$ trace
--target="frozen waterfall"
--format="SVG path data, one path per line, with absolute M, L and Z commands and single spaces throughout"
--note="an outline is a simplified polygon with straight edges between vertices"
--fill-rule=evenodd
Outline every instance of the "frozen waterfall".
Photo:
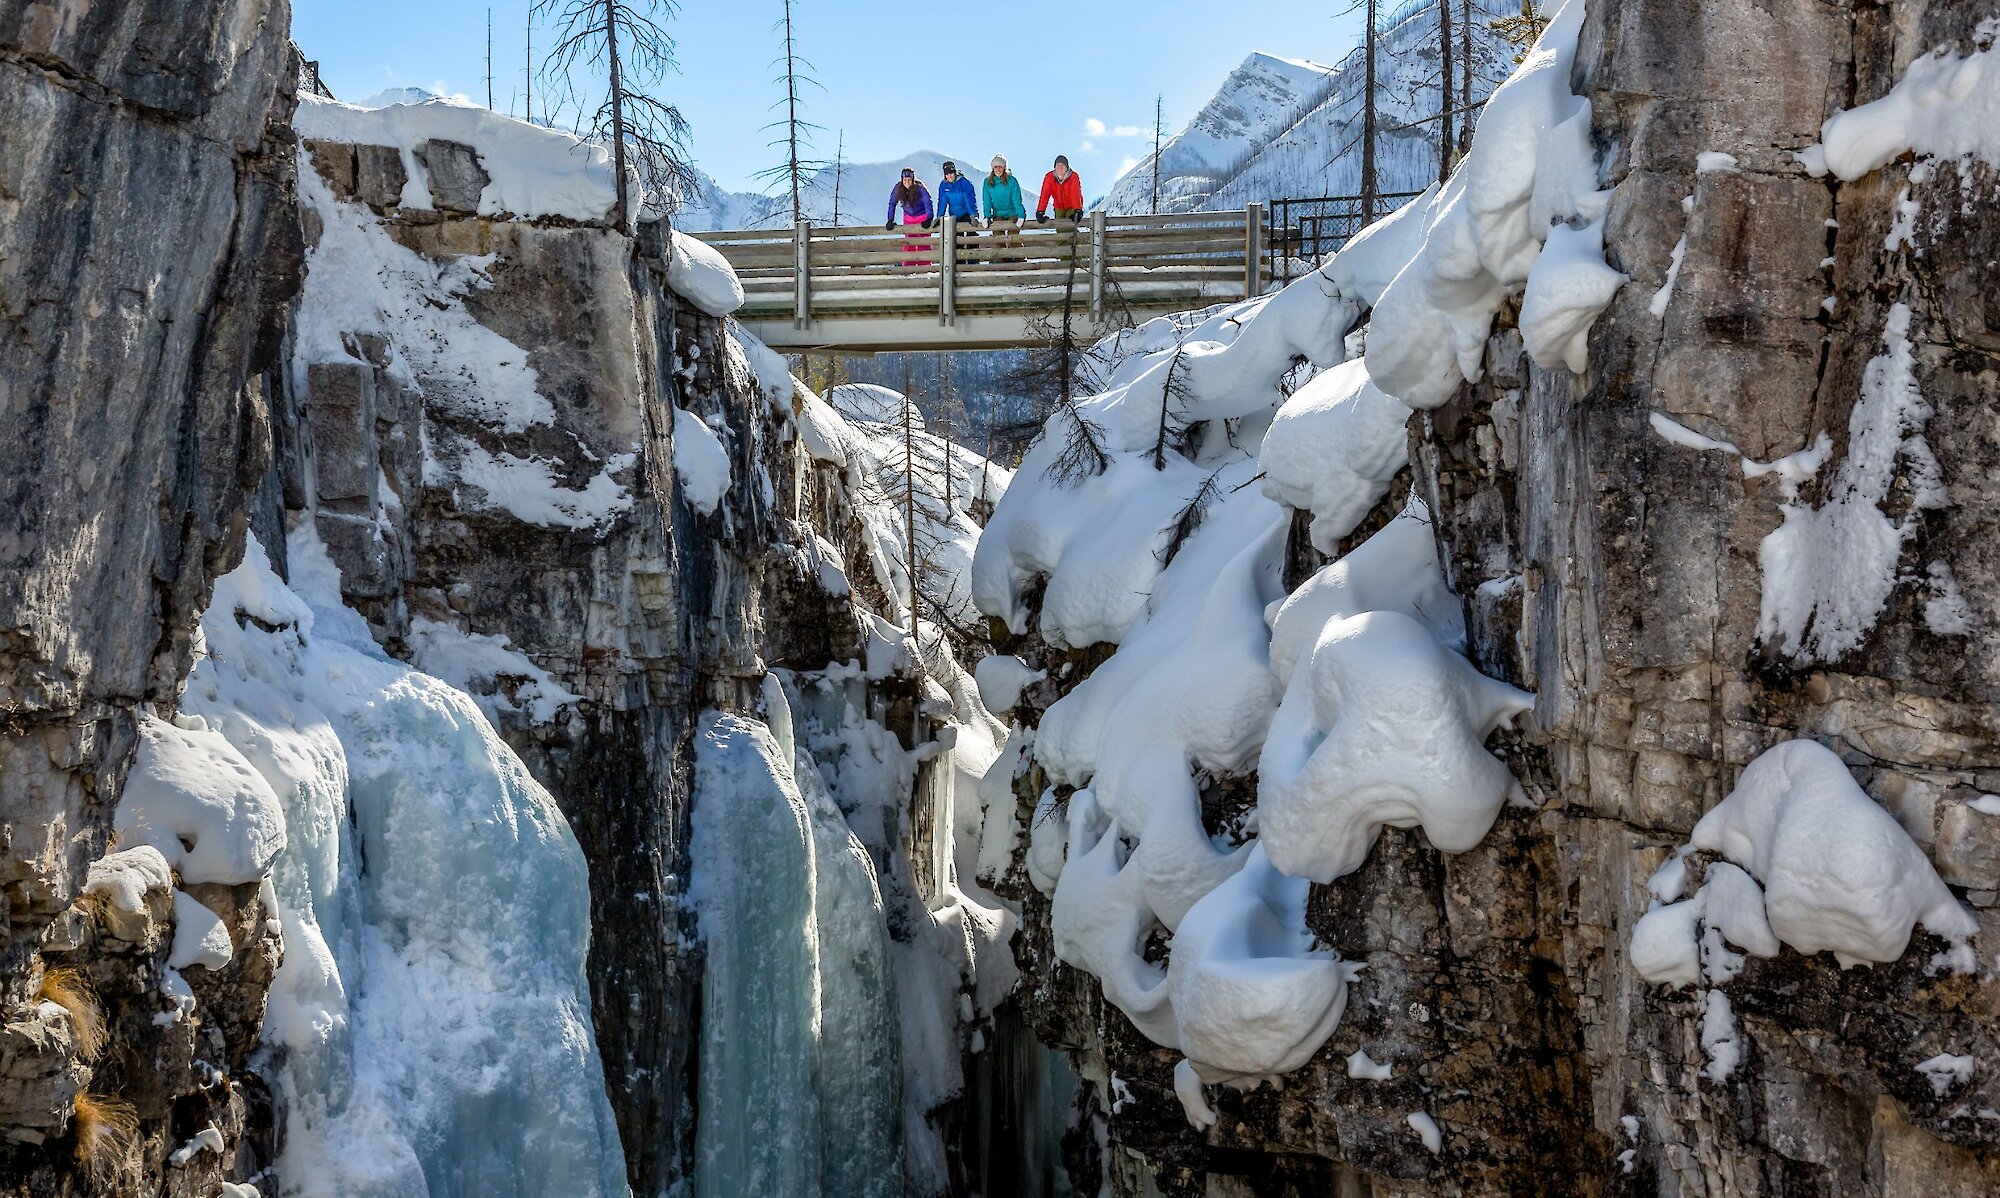
M 903 1191 L 901 1066 L 893 968 L 874 867 L 831 797 L 810 752 L 795 744 L 789 706 L 773 678 L 764 686 L 768 723 L 711 711 L 698 739 L 691 886 L 707 951 L 703 982 L 695 1182 L 697 1198 L 901 1195 Z
M 220 580 L 201 626 L 204 643 L 182 703 L 183 716 L 220 731 L 270 785 L 283 804 L 288 837 L 273 876 L 286 949 L 268 1004 L 264 1064 L 285 1109 L 281 1193 L 300 1198 L 506 1198 L 627 1195 L 623 1158 L 590 1022 L 584 964 L 590 929 L 585 861 L 562 814 L 465 693 L 383 655 L 358 616 L 340 604 L 337 575 L 316 538 L 296 534 L 289 545 L 294 585 L 280 581 L 254 539 L 241 566 Z

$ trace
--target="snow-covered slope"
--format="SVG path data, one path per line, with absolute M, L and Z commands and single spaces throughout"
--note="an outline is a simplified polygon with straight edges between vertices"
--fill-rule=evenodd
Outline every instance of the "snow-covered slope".
M 1189 126 L 1163 147 L 1160 210 L 1167 211 L 1231 210 L 1277 198 L 1357 194 L 1360 174 L 1359 136 L 1363 120 L 1365 51 L 1357 47 L 1333 67 L 1255 55 L 1231 75 Z M 1378 38 L 1377 91 L 1379 188 L 1385 192 L 1420 190 L 1437 177 L 1436 122 L 1400 127 L 1435 116 L 1439 110 L 1440 59 L 1436 5 L 1404 5 L 1386 15 Z M 1474 0 L 1472 5 L 1473 99 L 1487 96 L 1511 69 L 1513 50 L 1488 28 L 1488 21 L 1515 9 L 1507 0 Z M 1113 186 L 1102 205 L 1114 214 L 1149 211 L 1152 170 L 1150 154 Z M 1461 9 L 1453 5 L 1454 93 L 1458 86 Z M 1248 140 L 1217 136 L 1217 129 L 1243 128 Z M 1292 103 L 1273 112 L 1287 85 L 1296 91 Z

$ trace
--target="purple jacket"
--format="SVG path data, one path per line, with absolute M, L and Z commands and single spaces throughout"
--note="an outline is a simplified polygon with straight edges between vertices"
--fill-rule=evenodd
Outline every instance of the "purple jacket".
M 930 194 L 921 182 L 916 183 L 918 195 L 917 203 L 913 206 L 899 205 L 900 181 L 892 188 L 887 210 L 886 220 L 892 223 L 896 221 L 899 206 L 903 207 L 904 216 L 930 219 L 935 215 Z

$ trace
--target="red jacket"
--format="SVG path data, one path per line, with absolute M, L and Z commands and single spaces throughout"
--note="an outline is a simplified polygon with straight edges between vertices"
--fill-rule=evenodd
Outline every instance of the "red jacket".
M 1086 207 L 1080 177 L 1075 171 L 1071 171 L 1066 179 L 1059 181 L 1052 169 L 1045 176 L 1038 199 L 1036 213 L 1038 217 L 1048 212 L 1052 196 L 1056 211 L 1079 211 Z

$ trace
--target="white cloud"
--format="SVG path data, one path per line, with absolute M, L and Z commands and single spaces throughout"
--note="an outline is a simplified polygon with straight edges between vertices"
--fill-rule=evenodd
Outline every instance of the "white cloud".
M 1131 171 L 1139 165 L 1139 159 L 1133 156 L 1128 154 L 1122 160 L 1117 172 L 1121 176 Z
M 1129 125 L 1121 125 L 1112 130 L 1113 137 L 1128 138 L 1141 136 L 1146 131 L 1137 126 Z
M 1090 153 L 1095 152 L 1095 144 L 1090 140 L 1086 139 L 1079 145 L 1079 151 L 1085 153 Z
M 1103 121 L 1094 117 L 1084 119 L 1083 131 L 1086 136 L 1092 138 L 1105 136 L 1107 128 Z

